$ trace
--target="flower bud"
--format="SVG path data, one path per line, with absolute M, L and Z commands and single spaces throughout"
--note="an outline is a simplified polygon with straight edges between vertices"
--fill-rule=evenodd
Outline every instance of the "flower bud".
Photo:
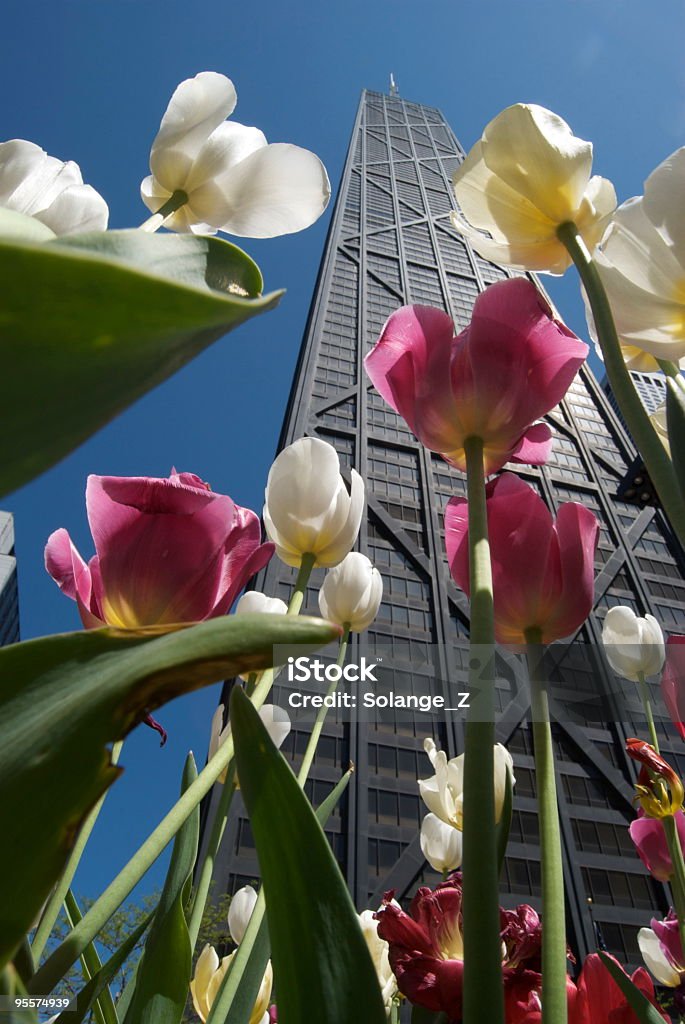
M 433 869 L 441 873 L 453 870 L 460 866 L 462 861 L 462 834 L 459 830 L 443 821 L 434 814 L 430 813 L 423 818 L 420 835 L 420 845 L 424 856 Z
M 280 748 L 291 730 L 291 721 L 286 711 L 278 706 L 265 703 L 258 712 L 260 718 L 275 745 Z M 223 729 L 224 706 L 220 703 L 213 716 L 210 731 L 210 738 L 208 754 L 208 761 L 212 758 L 231 734 L 230 721 Z M 227 769 L 225 769 L 218 778 L 218 782 L 225 783 L 227 775 Z
M 366 556 L 357 552 L 350 552 L 341 563 L 327 573 L 319 595 L 319 606 L 323 617 L 342 626 L 348 625 L 351 631 L 361 633 L 372 623 L 378 612 L 383 593 L 383 584 L 381 575 Z
M 367 909 L 358 915 L 362 931 L 375 968 L 386 1011 L 389 1012 L 393 998 L 397 992 L 397 982 L 389 963 L 389 944 L 378 936 L 378 923 L 373 912 Z
M 445 752 L 437 749 L 433 738 L 427 738 L 424 742 L 424 748 L 435 770 L 435 776 L 424 780 L 418 780 L 420 794 L 429 810 L 442 821 L 459 830 L 463 830 L 463 806 L 464 754 L 448 760 Z M 495 822 L 501 818 L 506 790 L 507 774 L 511 777 L 512 786 L 516 783 L 513 774 L 513 758 L 503 745 L 498 743 L 493 747 L 495 785 Z
M 655 618 L 648 614 L 643 618 L 637 616 L 631 608 L 623 606 L 610 608 L 605 618 L 602 633 L 602 639 L 609 664 L 616 673 L 632 681 L 637 681 L 641 674 L 646 677 L 658 674 L 663 667 L 665 655 L 664 638 L 659 624 Z
M 316 438 L 307 437 L 294 442 L 280 453 L 269 470 L 263 515 L 267 535 L 275 543 L 278 556 L 288 565 L 299 567 L 304 554 L 315 555 L 315 565 L 326 567 L 336 566 L 350 552 L 357 538 L 364 508 L 365 491 L 363 482 L 356 470 L 351 470 L 351 489 L 349 494 L 340 472 L 340 462 L 336 450 L 328 443 Z
M 231 900 L 228 912 L 228 925 L 230 934 L 235 944 L 239 945 L 242 941 L 258 897 L 254 888 L 250 886 L 244 886 L 235 893 Z
M 285 615 L 287 612 L 287 606 L 285 602 L 278 598 L 271 598 L 258 591 L 251 590 L 244 593 L 237 603 L 234 614 L 238 615 L 255 613 L 270 614 L 280 614 Z M 249 677 L 249 673 L 245 674 L 241 674 L 240 678 L 246 681 Z M 279 670 L 273 669 L 274 679 L 278 673 Z

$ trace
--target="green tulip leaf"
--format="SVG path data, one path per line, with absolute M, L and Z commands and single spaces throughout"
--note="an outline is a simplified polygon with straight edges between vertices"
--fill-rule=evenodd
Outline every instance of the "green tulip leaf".
M 254 834 L 266 899 L 268 925 L 278 997 L 278 1015 L 280 1024 L 301 1024 L 305 1021 L 324 1021 L 328 1024 L 386 1024 L 386 1017 L 376 973 L 349 893 L 317 817 L 284 757 L 275 747 L 257 713 L 241 689 L 236 687 L 231 694 L 230 712 L 241 790 Z
M 256 264 L 239 248 L 215 237 L 148 233 L 137 229 L 54 238 L 45 242 L 41 222 L 0 210 L 0 356 L 7 383 L 0 411 L 0 495 L 19 487 L 58 461 L 139 397 L 164 380 L 225 333 L 254 316 L 276 306 L 282 292 L 262 295 L 262 277 Z
M 118 1024 L 118 1019 L 110 991 L 108 986 L 104 986 L 93 1004 L 93 1017 L 96 1024 Z M 94 943 L 90 943 L 86 948 L 81 956 L 82 973 L 87 984 L 101 972 L 103 966 Z M 64 906 L 69 926 L 72 930 L 82 919 L 82 915 L 76 899 L 72 891 L 68 889 L 65 895 Z
M 51 229 L 35 218 L 6 208 L 0 208 L 0 238 L 40 242 L 49 241 L 55 239 L 56 235 Z
M 137 974 L 135 990 L 123 1024 L 179 1024 L 188 996 L 192 957 L 191 943 L 185 913 L 184 898 L 187 882 L 191 878 L 197 855 L 200 823 L 200 809 L 198 805 L 176 835 L 171 860 L 163 889 Z M 181 790 L 181 796 L 198 775 L 193 755 L 189 753 L 185 766 Z
M 56 1024 L 81 1024 L 89 1011 L 99 996 L 116 976 L 125 962 L 133 952 L 138 942 L 152 921 L 154 915 L 150 914 L 139 924 L 110 958 L 105 963 L 97 974 L 92 977 L 72 1002 L 69 1007 L 58 1016 Z M 121 998 L 117 1002 L 117 1010 L 121 1010 Z
M 226 989 L 230 987 L 230 1003 L 223 1024 L 240 1024 L 249 1019 L 260 989 L 270 955 L 270 946 L 263 893 L 260 892 L 245 935 L 223 981 L 206 1024 L 211 1024 L 216 1019 L 215 1008 L 226 995 Z M 324 827 L 347 788 L 353 769 L 349 768 L 315 812 L 319 823 Z M 254 927 L 257 932 L 251 945 L 245 940 Z
M 629 1005 L 634 1012 L 640 1024 L 664 1024 L 664 1019 L 654 1006 L 633 982 L 614 959 L 603 952 L 599 952 L 599 957 L 624 995 Z
M 667 427 L 672 461 L 677 481 L 682 495 L 685 501 L 685 388 L 672 379 L 667 379 Z
M 3 841 L 0 845 L 0 967 L 6 963 L 30 927 L 63 868 L 80 826 L 90 809 L 122 769 L 110 766 L 109 745 L 127 734 L 149 712 L 175 697 L 224 678 L 272 666 L 274 645 L 303 644 L 320 648 L 340 634 L 339 627 L 319 619 L 262 614 L 222 617 L 161 635 L 162 630 L 119 631 L 108 628 L 48 637 L 9 646 L 0 650 L 0 805 L 3 809 Z

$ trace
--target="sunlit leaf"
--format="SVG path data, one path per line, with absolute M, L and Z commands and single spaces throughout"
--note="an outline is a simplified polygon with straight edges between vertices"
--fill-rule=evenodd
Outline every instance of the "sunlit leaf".
M 6 383 L 0 408 L 0 495 L 18 487 L 56 462 L 131 403 L 166 378 L 229 330 L 276 305 L 281 293 L 261 294 L 263 284 L 259 268 L 240 248 L 218 238 L 188 235 L 158 235 L 136 230 L 103 232 L 42 241 L 41 225 L 32 218 L 0 210 L 0 358 Z

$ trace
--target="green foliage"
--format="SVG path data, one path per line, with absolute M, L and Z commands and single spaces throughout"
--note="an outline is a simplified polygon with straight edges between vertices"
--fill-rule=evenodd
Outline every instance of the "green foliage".
M 12 388 L 6 388 L 0 413 L 0 495 L 22 485 L 66 455 L 110 419 L 233 328 L 276 305 L 281 293 L 261 294 L 263 285 L 259 268 L 241 249 L 219 238 L 188 235 L 156 235 L 136 229 L 56 238 L 34 219 L 0 209 L 0 280 L 2 284 L 2 316 L 0 320 L 0 355 Z
M 386 1018 L 377 977 L 350 896 L 317 817 L 289 766 L 271 740 L 254 707 L 240 689 L 235 687 L 231 696 L 231 723 L 236 749 L 237 769 L 257 848 L 265 892 L 274 971 L 278 981 L 279 1024 L 301 1024 L 305 1021 L 324 1021 L 328 1024 L 385 1024 Z
M 186 913 L 191 877 L 197 855 L 200 819 L 199 804 L 176 835 L 170 863 L 161 897 L 146 941 L 144 953 L 137 975 L 135 990 L 125 1018 L 125 1024 L 178 1024 L 186 1002 L 190 978 L 192 953 Z M 181 790 L 182 795 L 198 776 L 193 754 L 189 753 L 186 761 Z
M 109 745 L 126 734 L 147 712 L 178 695 L 225 677 L 269 667 L 274 645 L 292 643 L 323 645 L 339 633 L 338 628 L 321 620 L 269 615 L 218 618 L 159 637 L 156 631 L 125 632 L 105 629 L 56 636 L 5 647 L 0 653 L 0 799 L 6 825 L 0 850 L 0 966 L 7 962 L 35 918 L 64 865 L 78 829 L 92 805 L 119 774 L 109 762 Z

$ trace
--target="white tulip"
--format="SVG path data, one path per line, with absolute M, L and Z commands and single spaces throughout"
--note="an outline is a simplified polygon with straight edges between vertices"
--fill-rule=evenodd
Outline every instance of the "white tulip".
M 631 608 L 624 606 L 610 608 L 604 620 L 602 638 L 607 658 L 612 668 L 618 675 L 633 681 L 638 681 L 640 673 L 646 677 L 658 674 L 663 667 L 665 658 L 665 647 L 663 634 L 658 622 L 653 616 L 648 614 L 644 617 L 638 617 Z
M 397 981 L 390 966 L 389 957 L 389 946 L 388 942 L 379 937 L 377 929 L 378 925 L 371 910 L 364 910 L 359 916 L 360 925 L 375 968 L 385 1007 L 387 1014 L 390 1010 L 392 1001 L 398 990 Z
M 420 794 L 429 810 L 445 823 L 459 830 L 463 830 L 463 808 L 464 754 L 448 760 L 444 751 L 438 750 L 432 737 L 424 740 L 424 750 L 428 755 L 435 770 L 435 775 L 425 780 L 418 780 Z M 501 818 L 506 790 L 507 774 L 511 777 L 512 786 L 516 783 L 513 774 L 513 758 L 503 745 L 498 743 L 493 749 L 495 780 L 495 822 Z
M 651 928 L 643 927 L 638 931 L 638 944 L 646 965 L 660 984 L 670 987 L 679 987 L 681 979 L 680 972 L 676 969 L 667 957 L 657 935 Z
M 258 591 L 252 590 L 244 593 L 237 603 L 235 610 L 235 615 L 244 614 L 260 613 L 273 614 L 287 614 L 287 606 L 285 602 L 278 598 L 271 598 Z
M 560 275 L 570 266 L 571 259 L 555 232 L 561 224 L 573 221 L 591 250 L 597 244 L 616 205 L 615 190 L 609 181 L 597 176 L 591 177 L 592 144 L 574 137 L 568 124 L 555 114 L 537 105 L 517 104 L 504 110 L 487 125 L 480 139 L 454 174 L 454 190 L 461 212 L 452 212 L 452 224 L 482 256 L 489 260 L 524 270 L 541 270 Z
M 223 75 L 213 72 L 202 72 L 178 85 L 172 96 L 152 146 L 150 161 L 151 174 L 141 183 L 141 195 L 147 207 L 156 213 L 175 193 L 185 193 L 186 200 L 164 222 L 164 226 L 179 232 L 211 233 L 220 230 L 239 236 L 266 238 L 302 230 L 314 222 L 324 211 L 330 198 L 330 185 L 324 165 L 313 153 L 294 145 L 280 143 L 269 145 L 261 130 L 226 120 L 236 106 L 237 96 L 232 82 Z
M 351 490 L 349 494 L 341 474 L 338 454 L 330 444 L 317 438 L 306 437 L 296 441 L 281 452 L 271 466 L 266 487 L 263 515 L 267 536 L 275 543 L 278 556 L 288 565 L 300 567 L 303 554 L 314 554 L 316 566 L 331 567 L 337 565 L 350 551 L 356 541 L 364 509 L 365 493 L 363 481 L 355 470 L 351 470 Z
M 224 977 L 237 950 L 220 960 L 214 948 L 208 944 L 204 948 L 196 964 L 194 976 L 190 983 L 190 989 L 193 1005 L 200 1019 L 205 1023 Z M 273 980 L 272 966 L 269 960 L 248 1024 L 261 1024 L 263 1018 L 268 1009 Z
M 228 925 L 230 934 L 235 944 L 239 945 L 242 941 L 258 897 L 254 888 L 250 886 L 244 886 L 234 894 L 231 900 L 228 912 Z
M 383 583 L 381 575 L 366 556 L 357 552 L 349 552 L 341 563 L 327 572 L 319 596 L 319 607 L 323 617 L 342 626 L 347 624 L 351 631 L 362 633 L 373 622 L 378 612 L 383 593 Z
M 256 613 L 285 615 L 287 611 L 287 605 L 283 600 L 276 598 L 271 598 L 257 591 L 246 591 L 237 603 L 234 614 L 239 615 Z M 241 673 L 239 678 L 247 681 L 250 673 Z M 274 669 L 274 680 L 280 670 Z
M 78 165 L 72 161 L 65 162 L 50 156 L 36 144 L 20 139 L 0 143 L 0 206 L 37 219 L 56 235 L 67 235 L 84 232 L 106 230 L 109 212 L 106 202 L 90 185 L 85 185 Z
M 460 866 L 462 862 L 462 833 L 455 827 L 446 823 L 433 813 L 429 813 L 423 818 L 420 835 L 420 844 L 424 857 L 435 870 L 442 873 L 453 870 Z
M 263 704 L 258 713 L 271 739 L 279 750 L 291 730 L 291 721 L 286 711 L 278 706 L 270 704 Z M 231 734 L 230 720 L 223 729 L 224 706 L 220 703 L 213 716 L 210 731 L 208 758 L 210 760 Z M 218 782 L 225 783 L 227 775 L 227 769 L 225 769 L 218 778 Z
M 651 173 L 644 184 L 644 196 L 627 200 L 616 212 L 595 256 L 600 275 L 608 295 L 625 358 L 633 369 L 658 370 L 656 359 L 685 363 L 685 147 L 670 156 Z M 636 363 L 635 351 L 642 353 L 642 361 Z

